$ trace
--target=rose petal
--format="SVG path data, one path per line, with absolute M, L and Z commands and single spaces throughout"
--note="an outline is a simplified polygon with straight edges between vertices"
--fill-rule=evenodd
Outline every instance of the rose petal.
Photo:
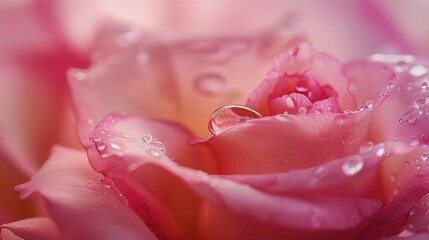
M 20 192 L 20 197 L 25 198 L 34 193 L 38 192 L 45 198 L 48 211 L 51 217 L 57 225 L 62 236 L 67 239 L 115 239 L 124 237 L 128 239 L 156 239 L 148 228 L 128 205 L 126 200 L 122 194 L 112 185 L 108 184 L 108 179 L 104 180 L 100 174 L 94 172 L 87 163 L 85 153 L 60 147 L 55 147 L 52 152 L 52 156 L 48 161 L 30 181 L 15 188 Z
M 42 217 L 36 218 L 31 218 L 11 223 L 4 224 L 0 226 L 0 231 L 1 231 L 0 235 L 1 239 L 7 240 L 10 239 L 14 239 L 13 237 L 9 238 L 4 236 L 4 231 L 7 230 L 11 232 L 15 236 L 23 239 L 42 240 L 54 240 L 61 239 L 60 234 L 55 224 L 51 219 Z
M 391 65 L 399 75 L 399 79 L 397 83 L 392 85 L 389 90 L 391 94 L 379 110 L 375 112 L 372 123 L 372 135 L 376 136 L 380 139 L 390 139 L 394 138 L 411 144 L 412 145 L 425 144 L 429 143 L 429 128 L 427 122 L 429 119 L 429 80 L 427 75 L 429 63 L 427 60 L 421 60 L 409 55 L 386 55 L 376 54 L 371 57 L 373 60 L 383 62 Z M 385 119 L 392 119 L 392 121 L 385 122 Z M 376 128 L 382 124 L 383 128 Z
M 266 74 L 262 83 L 252 92 L 247 101 L 246 106 L 251 108 L 259 112 L 264 115 L 268 115 L 269 113 L 266 103 L 269 94 L 271 93 L 279 78 L 285 74 L 289 75 L 306 75 L 318 82 L 321 86 L 326 85 L 330 85 L 338 92 L 340 105 L 341 109 L 352 109 L 355 104 L 348 90 L 348 80 L 342 72 L 341 67 L 337 60 L 326 54 L 318 52 L 309 45 L 307 44 L 302 44 L 289 54 L 283 54 L 277 59 L 270 71 Z
M 367 134 L 366 130 L 371 110 L 347 114 L 286 115 L 280 115 L 256 119 L 226 130 L 214 136 L 203 143 L 213 150 L 217 157 L 220 174 L 248 174 L 282 172 L 293 169 L 297 169 L 320 165 L 326 162 L 352 154 L 357 153 Z M 258 148 L 254 147 L 257 142 Z
M 429 192 L 429 177 L 428 179 L 429 163 L 427 160 L 427 154 L 429 154 L 429 148 L 424 146 L 423 147 L 413 146 L 414 150 L 410 153 L 402 156 L 397 155 L 393 155 L 383 162 L 382 171 L 383 188 L 386 196 L 389 203 L 380 210 L 369 223 L 367 230 L 361 233 L 361 238 L 364 239 L 379 237 L 388 233 L 393 234 L 398 234 L 397 230 L 406 223 L 406 220 L 412 209 L 418 202 L 419 200 Z M 393 224 L 397 227 L 389 226 Z
M 393 142 L 380 144 L 376 146 L 364 153 L 349 156 L 339 159 L 314 167 L 281 173 L 257 175 L 234 175 L 218 176 L 248 185 L 261 191 L 270 193 L 293 194 L 294 192 L 314 194 L 314 193 L 323 194 L 329 193 L 329 195 L 342 196 L 364 196 L 381 197 L 379 188 L 382 184 L 381 179 L 374 178 L 379 168 L 380 164 L 384 159 L 393 155 L 404 155 L 410 153 L 414 148 L 399 142 Z M 385 154 L 389 150 L 389 155 Z
M 247 219 L 254 219 L 256 225 L 264 224 L 276 226 L 280 228 L 319 229 L 329 229 L 333 230 L 353 228 L 376 211 L 381 205 L 380 201 L 371 199 L 355 198 L 342 198 L 321 196 L 315 197 L 289 197 L 273 195 L 265 193 L 236 182 L 208 175 L 203 172 L 177 166 L 164 154 L 154 153 L 151 145 L 143 142 L 130 141 L 122 136 L 120 126 L 132 127 L 126 131 L 137 132 L 142 132 L 139 124 L 125 124 L 120 122 L 133 121 L 133 118 L 124 117 L 113 122 L 108 117 L 105 122 L 100 123 L 92 135 L 104 132 L 102 136 L 104 142 L 108 143 L 110 137 L 127 149 L 119 153 L 113 148 L 108 147 L 99 155 L 95 149 L 100 146 L 97 142 L 94 147 L 88 148 L 91 164 L 103 174 L 110 177 L 135 206 L 139 206 L 139 198 L 146 198 L 148 193 L 137 190 L 142 187 L 159 197 L 160 194 L 168 194 L 169 190 L 163 187 L 162 191 L 147 186 L 154 185 L 148 181 L 161 181 L 163 186 L 173 185 L 175 189 L 181 189 L 182 193 L 189 199 L 188 206 L 196 195 L 212 204 L 219 205 L 232 214 L 244 214 Z M 157 173 L 151 179 L 143 176 L 151 172 Z M 174 208 L 166 204 L 165 206 L 173 213 Z M 174 194 L 177 199 L 181 195 Z M 309 225 L 310 220 L 313 224 Z

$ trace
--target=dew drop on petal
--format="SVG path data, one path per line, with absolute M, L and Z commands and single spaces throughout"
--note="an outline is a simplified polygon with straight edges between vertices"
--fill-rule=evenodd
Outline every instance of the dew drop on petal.
M 84 71 L 80 71 L 78 70 L 74 72 L 73 75 L 74 79 L 78 81 L 84 81 L 86 78 L 86 73 Z
M 148 153 L 150 155 L 154 157 L 160 157 L 161 155 L 160 151 L 158 149 L 154 148 L 149 148 Z
M 426 66 L 420 65 L 417 65 L 413 66 L 410 70 L 410 74 L 416 77 L 420 77 L 426 74 L 427 72 L 428 74 L 428 68 Z
M 143 134 L 143 140 L 147 143 L 151 143 L 153 141 L 153 137 L 149 134 L 145 134 L 144 136 Z
M 369 141 L 364 143 L 360 146 L 359 151 L 361 153 L 365 153 L 371 151 L 373 149 L 373 145 L 375 145 L 371 142 Z
M 421 89 L 425 90 L 428 89 L 429 85 L 429 80 L 428 79 L 424 79 L 420 85 Z
M 374 102 L 372 100 L 368 100 L 366 103 L 366 107 L 368 108 L 372 108 L 374 106 Z
M 105 150 L 107 146 L 105 142 L 99 142 L 97 145 L 97 149 L 100 153 L 101 152 Z
M 326 167 L 322 166 L 320 166 L 316 168 L 314 172 L 314 176 L 319 179 L 324 177 L 328 175 L 328 171 Z
M 238 105 L 227 105 L 216 110 L 211 116 L 209 123 L 209 129 L 212 134 L 217 134 L 225 130 L 230 128 L 244 123 L 250 120 L 259 118 L 262 116 L 254 110 L 244 106 Z
M 160 153 L 164 154 L 165 152 L 165 148 L 162 142 L 155 140 L 156 141 L 152 141 L 152 146 L 157 149 Z
M 415 101 L 415 107 L 418 108 L 422 106 L 426 103 L 426 99 L 422 97 L 418 97 Z
M 111 142 L 110 145 L 111 148 L 118 151 L 122 149 L 121 148 L 118 144 Z
M 415 235 L 415 231 L 413 226 L 412 225 L 408 225 L 403 231 L 398 234 L 398 237 L 401 238 L 409 238 Z
M 420 139 L 418 137 L 414 136 L 413 135 L 410 139 L 409 144 L 411 146 L 416 146 L 420 144 Z
M 212 96 L 216 96 L 221 94 L 225 92 L 227 84 L 226 80 L 220 75 L 218 74 L 212 73 L 208 73 L 210 74 L 204 74 L 199 76 L 195 78 L 194 83 L 194 87 L 199 93 Z
M 429 155 L 427 152 L 423 152 L 425 153 L 422 153 L 420 157 L 422 159 L 420 160 L 426 161 L 428 159 Z
M 348 176 L 352 176 L 356 174 L 363 168 L 364 164 L 362 157 L 358 156 L 355 156 L 348 158 L 344 163 L 342 167 L 344 174 Z

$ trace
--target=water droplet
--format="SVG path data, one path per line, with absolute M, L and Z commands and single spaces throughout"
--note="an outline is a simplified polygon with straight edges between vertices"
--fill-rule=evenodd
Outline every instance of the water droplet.
M 86 73 L 84 71 L 80 71 L 78 70 L 74 72 L 73 76 L 75 80 L 80 81 L 84 81 L 86 78 Z
M 406 161 L 404 164 L 405 167 L 408 167 L 410 163 L 408 162 L 410 161 Z
M 413 226 L 409 224 L 402 232 L 398 234 L 398 237 L 401 238 L 409 238 L 415 235 L 415 231 Z
M 363 168 L 364 164 L 362 157 L 358 156 L 355 156 L 348 158 L 344 163 L 342 167 L 344 174 L 348 176 L 352 176 L 356 174 Z
M 148 151 L 148 154 L 154 157 L 160 157 L 161 155 L 160 151 L 158 149 L 154 148 L 150 148 Z
M 413 66 L 410 70 L 410 74 L 416 77 L 420 77 L 424 75 L 428 72 L 428 68 L 426 66 L 420 65 L 417 65 Z
M 286 104 L 287 107 L 291 109 L 295 108 L 295 104 L 293 100 L 290 96 L 286 96 L 285 100 Z
M 143 140 L 147 143 L 151 143 L 153 141 L 153 137 L 149 134 L 145 134 L 144 136 L 143 134 Z
M 418 137 L 414 136 L 413 135 L 410 139 L 409 145 L 412 146 L 416 146 L 420 144 L 420 139 Z
M 368 108 L 372 108 L 374 106 L 374 102 L 372 100 L 368 100 L 366 103 L 366 107 Z
M 387 87 L 385 88 L 390 89 L 396 86 L 397 82 L 395 81 L 390 81 L 387 86 Z
M 409 119 L 408 118 L 408 122 L 411 124 L 412 124 L 417 120 L 415 119 L 417 118 L 413 117 Z
M 415 107 L 418 108 L 422 106 L 426 103 L 426 99 L 422 97 L 418 97 L 415 101 Z
M 152 141 L 152 146 L 156 148 L 160 153 L 164 154 L 165 152 L 165 148 L 162 142 L 158 141 L 154 140 L 156 141 Z
M 97 145 L 97 149 L 100 153 L 101 152 L 105 150 L 107 146 L 105 142 L 99 142 Z
M 87 183 L 87 185 L 90 189 L 92 187 L 91 183 Z
M 225 130 L 230 128 L 244 123 L 248 121 L 254 119 L 262 117 L 259 113 L 254 110 L 244 106 L 236 105 L 229 105 L 220 108 L 215 111 L 211 116 L 209 123 L 209 129 L 212 134 L 217 134 Z
M 363 111 L 365 108 L 365 106 L 363 105 L 359 105 L 358 107 L 358 111 Z
M 421 86 L 420 84 L 421 89 L 425 90 L 428 89 L 429 85 L 429 80 L 428 79 L 424 79 L 421 84 Z
M 126 131 L 121 135 L 125 138 L 131 138 L 132 137 L 132 133 L 128 131 Z
M 299 107 L 297 113 L 298 114 L 302 115 L 307 114 L 308 111 L 306 107 Z
M 426 161 L 428 159 L 429 155 L 427 152 L 423 152 L 425 153 L 422 153 L 420 158 L 422 159 L 420 160 Z
M 111 142 L 110 145 L 111 148 L 118 151 L 122 149 L 121 148 L 118 144 Z
M 373 149 L 373 145 L 375 145 L 371 142 L 369 141 L 364 143 L 360 146 L 359 151 L 361 153 L 365 153 L 371 151 Z
M 315 177 L 319 179 L 320 179 L 328 175 L 328 172 L 327 168 L 324 167 L 324 166 L 320 166 L 316 168 L 314 172 Z
M 218 74 L 212 73 L 208 73 L 210 74 L 204 74 L 199 76 L 195 78 L 194 85 L 195 89 L 200 93 L 212 96 L 216 96 L 221 94 L 225 92 L 227 84 L 226 80 L 220 75 Z
M 95 123 L 94 119 L 90 118 L 87 120 L 87 122 L 89 125 L 93 125 Z
M 382 157 L 385 153 L 385 148 L 382 147 L 380 148 L 376 151 L 376 156 L 378 157 Z
M 299 92 L 307 92 L 309 90 L 309 86 L 307 82 L 302 80 L 300 82 L 299 80 L 296 84 L 296 90 Z

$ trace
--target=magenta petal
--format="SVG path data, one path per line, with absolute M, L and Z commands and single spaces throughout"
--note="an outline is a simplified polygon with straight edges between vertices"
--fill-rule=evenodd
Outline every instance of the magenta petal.
M 24 239 L 39 240 L 57 240 L 62 238 L 55 224 L 51 219 L 42 217 L 32 218 L 22 220 L 15 222 L 4 224 L 0 226 L 0 238 L 4 240 L 11 240 L 16 238 L 12 237 L 7 237 L 5 231 L 6 230 L 10 231 L 14 236 Z
M 58 227 L 62 236 L 71 239 L 117 239 L 123 237 L 127 239 L 156 239 L 150 230 L 128 205 L 126 199 L 111 182 L 92 170 L 87 162 L 85 153 L 60 147 L 55 147 L 52 152 L 52 156 L 32 179 L 28 182 L 16 187 L 23 199 L 34 193 L 39 192 L 44 197 L 49 214 Z

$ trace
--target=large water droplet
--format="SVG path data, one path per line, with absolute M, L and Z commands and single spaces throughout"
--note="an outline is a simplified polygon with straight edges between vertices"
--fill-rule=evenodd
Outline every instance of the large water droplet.
M 364 164 L 362 157 L 358 156 L 355 156 L 348 158 L 344 163 L 342 167 L 344 174 L 348 176 L 352 176 L 356 174 L 363 168 Z
M 217 134 L 225 130 L 230 128 L 241 124 L 253 119 L 259 118 L 262 116 L 254 110 L 244 106 L 238 105 L 229 105 L 220 108 L 215 111 L 211 116 L 209 123 L 209 129 L 212 134 Z
M 416 77 L 420 77 L 426 74 L 427 72 L 428 74 L 428 68 L 426 66 L 420 65 L 417 65 L 413 66 L 410 70 L 410 74 Z
M 213 73 L 208 73 L 210 74 L 204 74 L 199 76 L 195 78 L 194 85 L 195 89 L 202 94 L 214 96 L 224 93 L 227 85 L 226 81 L 221 75 Z

